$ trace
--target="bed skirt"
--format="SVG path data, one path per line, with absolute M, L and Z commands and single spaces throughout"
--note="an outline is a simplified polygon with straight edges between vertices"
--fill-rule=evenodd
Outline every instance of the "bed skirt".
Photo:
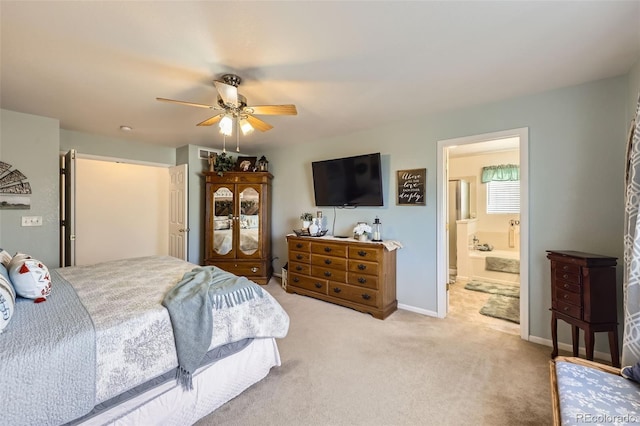
M 251 386 L 267 376 L 271 368 L 281 364 L 278 348 L 274 338 L 257 338 L 242 350 L 213 364 L 199 368 L 193 376 L 193 391 L 186 391 L 173 380 L 160 385 L 119 405 L 113 407 L 78 424 L 87 426 L 102 425 L 139 425 L 144 424 L 181 425 L 191 425 L 238 395 Z

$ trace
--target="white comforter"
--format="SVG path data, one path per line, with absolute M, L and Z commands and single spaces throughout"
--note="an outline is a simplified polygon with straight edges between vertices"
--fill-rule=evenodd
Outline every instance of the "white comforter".
M 173 369 L 178 365 L 172 328 L 168 312 L 161 304 L 166 292 L 178 282 L 185 273 L 198 266 L 169 256 L 152 256 L 107 262 L 95 265 L 63 268 L 58 270 L 59 274 L 72 284 L 93 320 L 96 332 L 96 404 L 104 401 L 150 379 Z M 265 297 L 231 308 L 215 312 L 212 341 L 210 348 L 249 337 L 284 337 L 288 331 L 289 317 L 271 295 L 265 292 Z

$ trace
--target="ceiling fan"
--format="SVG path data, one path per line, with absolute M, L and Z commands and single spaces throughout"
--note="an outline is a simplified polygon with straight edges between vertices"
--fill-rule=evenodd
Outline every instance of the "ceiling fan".
M 241 82 L 241 78 L 233 74 L 226 74 L 221 77 L 222 81 L 214 80 L 213 83 L 218 93 L 216 105 L 210 105 L 157 97 L 157 101 L 169 102 L 189 106 L 212 109 L 221 112 L 197 124 L 197 126 L 210 126 L 219 123 L 221 133 L 227 136 L 231 135 L 235 124 L 237 134 L 240 130 L 245 135 L 256 129 L 263 132 L 270 130 L 273 126 L 253 115 L 297 115 L 296 106 L 291 104 L 283 105 L 267 105 L 249 106 L 245 97 L 238 93 L 238 87 Z

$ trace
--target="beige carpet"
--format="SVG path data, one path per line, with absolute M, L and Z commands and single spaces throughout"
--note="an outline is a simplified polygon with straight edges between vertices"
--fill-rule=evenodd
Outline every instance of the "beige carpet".
M 399 310 L 383 321 L 347 308 L 284 292 L 274 278 L 266 288 L 275 296 L 290 315 L 291 324 L 288 336 L 278 341 L 283 365 L 273 369 L 266 378 L 200 421 L 198 425 L 526 425 L 552 424 L 548 371 L 550 348 L 523 341 L 511 327 L 506 334 L 488 320 L 501 321 L 489 317 L 477 322 L 461 312 L 464 302 L 456 304 L 454 298 L 466 292 L 477 293 L 454 287 L 451 292 L 452 308 L 448 319 L 439 319 Z

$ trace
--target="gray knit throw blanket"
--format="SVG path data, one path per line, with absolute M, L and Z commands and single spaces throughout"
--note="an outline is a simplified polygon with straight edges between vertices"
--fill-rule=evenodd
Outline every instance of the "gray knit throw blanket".
M 187 390 L 193 389 L 192 376 L 204 357 L 211 343 L 213 328 L 213 311 L 235 306 L 258 297 L 263 297 L 263 289 L 245 277 L 239 277 L 214 266 L 197 267 L 185 274 L 180 282 L 168 292 L 162 303 L 167 308 L 172 322 L 179 365 L 176 374 L 177 381 Z

